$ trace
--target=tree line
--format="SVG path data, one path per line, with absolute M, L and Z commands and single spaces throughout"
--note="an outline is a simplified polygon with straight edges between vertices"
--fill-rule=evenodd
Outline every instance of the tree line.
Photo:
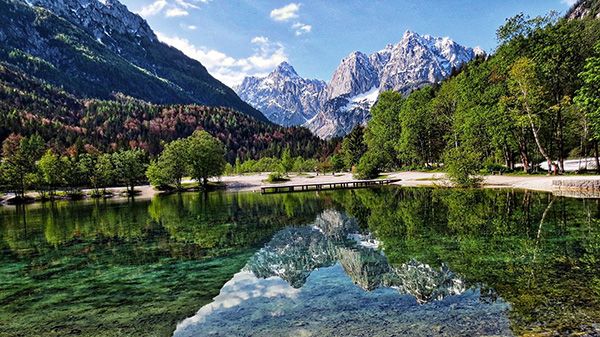
M 341 161 L 343 160 L 340 154 L 336 153 L 330 156 L 323 158 L 305 158 L 301 156 L 292 156 L 290 148 L 286 148 L 283 152 L 281 157 L 264 157 L 257 160 L 250 160 L 244 161 L 236 160 L 235 165 L 226 164 L 225 174 L 230 175 L 236 174 L 255 173 L 276 172 L 282 174 L 287 174 L 291 172 L 299 173 L 314 172 L 323 174 L 341 172 L 348 167 Z
M 475 176 L 482 170 L 519 170 L 530 173 L 540 169 L 536 163 L 545 162 L 550 173 L 559 174 L 565 171 L 564 163 L 566 159 L 592 156 L 598 159 L 598 143 L 600 132 L 600 21 L 592 19 L 576 20 L 560 19 L 554 12 L 546 16 L 533 18 L 520 14 L 508 20 L 497 32 L 499 45 L 493 55 L 476 59 L 465 66 L 457 74 L 440 84 L 415 90 L 405 97 L 395 92 L 383 92 L 371 112 L 372 117 L 361 139 L 351 134 L 343 142 L 347 148 L 367 147 L 354 163 L 360 176 L 373 178 L 382 170 L 443 167 L 457 183 L 470 184 L 476 182 Z
M 182 177 L 188 176 L 202 183 L 202 188 L 207 188 L 209 178 L 223 174 L 225 167 L 225 147 L 219 140 L 204 131 L 197 131 L 189 137 L 169 143 L 165 146 L 165 150 L 155 159 L 151 161 L 148 153 L 140 149 L 119 150 L 112 153 L 104 153 L 91 146 L 70 146 L 63 154 L 46 145 L 40 135 L 34 135 L 26 137 L 13 133 L 2 142 L 2 161 L 0 161 L 0 192 L 14 193 L 17 203 L 27 200 L 26 193 L 31 190 L 36 191 L 42 200 L 50 200 L 62 195 L 72 198 L 80 198 L 84 196 L 82 188 L 91 188 L 91 197 L 101 197 L 108 196 L 107 188 L 113 186 L 125 186 L 128 194 L 133 196 L 135 186 L 148 181 L 159 187 L 182 188 Z
M 40 135 L 49 146 L 62 153 L 73 144 L 89 144 L 104 152 L 140 148 L 155 157 L 162 152 L 164 144 L 179 139 L 189 137 L 195 130 L 204 130 L 221 141 L 225 145 L 227 162 L 233 164 L 237 158 L 243 161 L 265 157 L 280 157 L 286 148 L 290 148 L 292 155 L 313 158 L 328 157 L 336 146 L 336 141 L 324 141 L 313 135 L 308 129 L 300 127 L 285 127 L 263 122 L 228 108 L 193 105 L 162 105 L 152 104 L 116 93 L 113 100 L 80 99 L 60 89 L 26 75 L 13 66 L 0 63 L 0 143 L 13 132 L 25 136 Z

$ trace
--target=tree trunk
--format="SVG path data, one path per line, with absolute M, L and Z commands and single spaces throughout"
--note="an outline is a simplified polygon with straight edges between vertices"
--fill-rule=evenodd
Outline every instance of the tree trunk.
M 207 177 L 203 177 L 202 180 L 202 182 L 204 190 L 207 190 L 208 183 L 208 179 Z
M 534 136 L 534 139 L 538 148 L 538 150 L 546 160 L 548 164 L 548 173 L 551 174 L 554 168 L 554 173 L 556 176 L 556 168 L 548 154 L 546 152 L 542 145 L 532 117 L 530 113 L 528 111 L 528 115 L 532 132 Z
M 561 175 L 565 173 L 564 164 L 564 147 L 563 126 L 562 115 L 559 109 L 558 124 L 559 122 L 558 131 L 558 148 L 559 156 L 558 161 Z
M 539 138 L 538 131 L 535 126 L 534 120 L 533 120 L 531 108 L 527 101 L 528 97 L 528 93 L 525 88 L 521 87 L 521 92 L 525 100 L 524 108 L 527 115 L 532 132 L 534 136 L 535 141 L 539 151 L 546 160 L 548 164 L 548 173 L 550 174 L 552 171 L 553 165 L 552 161 L 547 153 L 543 147 Z M 556 173 L 556 168 L 555 171 Z
M 525 143 L 523 142 L 519 142 L 519 150 L 524 172 L 527 173 L 529 172 L 529 159 L 527 153 L 527 147 Z

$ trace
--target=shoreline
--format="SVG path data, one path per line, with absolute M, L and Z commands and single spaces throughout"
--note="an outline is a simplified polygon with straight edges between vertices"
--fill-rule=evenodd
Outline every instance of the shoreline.
M 552 193 L 558 196 L 585 198 L 589 197 L 600 198 L 600 190 L 589 190 L 573 188 L 567 189 L 561 189 L 557 187 L 555 181 L 560 181 L 559 185 L 564 184 L 565 181 L 600 184 L 600 175 L 538 176 L 525 175 L 521 176 L 507 175 L 489 175 L 483 177 L 481 188 L 501 188 L 527 190 Z M 322 183 L 330 183 L 357 180 L 349 173 L 342 173 L 325 175 L 312 173 L 304 174 L 290 174 L 290 180 L 279 184 L 264 183 L 269 173 L 258 173 L 245 175 L 225 176 L 210 181 L 221 183 L 225 186 L 224 191 L 235 192 L 260 192 L 261 187 L 269 185 L 303 184 Z M 445 173 L 431 172 L 409 171 L 405 172 L 399 172 L 383 173 L 386 179 L 400 179 L 400 181 L 390 184 L 390 186 L 421 187 L 435 187 L 452 188 L 446 179 Z M 114 196 L 107 198 L 93 198 L 87 197 L 79 200 L 83 201 L 102 200 L 126 200 L 131 198 L 125 195 L 126 187 L 111 187 L 106 189 Z M 133 198 L 138 199 L 150 199 L 157 195 L 168 193 L 157 190 L 149 185 L 139 185 L 134 189 L 138 192 Z M 13 204 L 8 204 L 5 199 L 1 201 L 0 206 L 16 206 Z M 37 204 L 45 202 L 40 200 L 35 200 L 25 205 Z M 92 189 L 83 189 L 82 192 L 89 193 Z M 69 198 L 55 200 L 58 201 L 70 201 Z M 34 196 L 36 192 L 30 192 L 28 196 Z M 189 183 L 194 182 L 188 180 L 183 183 Z

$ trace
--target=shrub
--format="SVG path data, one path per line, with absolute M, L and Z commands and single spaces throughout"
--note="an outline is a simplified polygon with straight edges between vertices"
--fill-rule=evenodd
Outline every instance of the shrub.
M 275 171 L 277 172 L 273 172 L 268 175 L 267 180 L 269 183 L 282 182 L 290 180 L 286 177 L 285 177 L 283 173 L 279 172 Z
M 475 187 L 480 185 L 483 179 L 478 174 L 481 168 L 480 156 L 477 152 L 471 151 L 461 146 L 462 147 L 453 148 L 448 151 L 445 156 L 445 164 L 446 172 L 450 181 L 457 186 L 462 187 Z
M 381 168 L 381 161 L 379 157 L 373 152 L 368 151 L 360 160 L 356 168 L 354 176 L 358 179 L 374 179 L 378 177 L 381 171 L 380 166 Z

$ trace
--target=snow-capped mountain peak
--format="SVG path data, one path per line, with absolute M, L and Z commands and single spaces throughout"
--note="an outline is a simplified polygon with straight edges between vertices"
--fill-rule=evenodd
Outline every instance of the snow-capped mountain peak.
M 274 122 L 285 125 L 292 125 L 305 121 L 305 125 L 318 136 L 325 138 L 345 135 L 357 125 L 366 123 L 370 117 L 369 111 L 378 98 L 379 93 L 388 90 L 394 90 L 405 94 L 423 86 L 439 82 L 451 75 L 453 71 L 476 57 L 486 53 L 480 48 L 472 49 L 461 45 L 446 37 L 434 37 L 407 30 L 397 44 L 389 44 L 382 49 L 369 55 L 356 50 L 342 59 L 327 85 L 320 81 L 301 79 L 289 63 L 282 63 L 265 79 L 247 78 L 238 90 L 241 97 L 264 113 Z M 283 80 L 277 81 L 273 77 L 274 72 Z
M 303 124 L 315 115 L 319 110 L 321 106 L 321 96 L 324 91 L 326 85 L 324 81 L 305 79 L 299 76 L 294 68 L 288 62 L 282 62 L 270 73 L 265 77 L 248 77 L 243 80 L 242 84 L 235 89 L 241 98 L 256 108 L 262 111 L 272 122 L 287 126 Z
M 277 66 L 273 72 L 278 74 L 282 76 L 290 77 L 290 78 L 294 77 L 298 77 L 298 75 L 295 69 L 290 64 L 285 61 L 284 61 Z

